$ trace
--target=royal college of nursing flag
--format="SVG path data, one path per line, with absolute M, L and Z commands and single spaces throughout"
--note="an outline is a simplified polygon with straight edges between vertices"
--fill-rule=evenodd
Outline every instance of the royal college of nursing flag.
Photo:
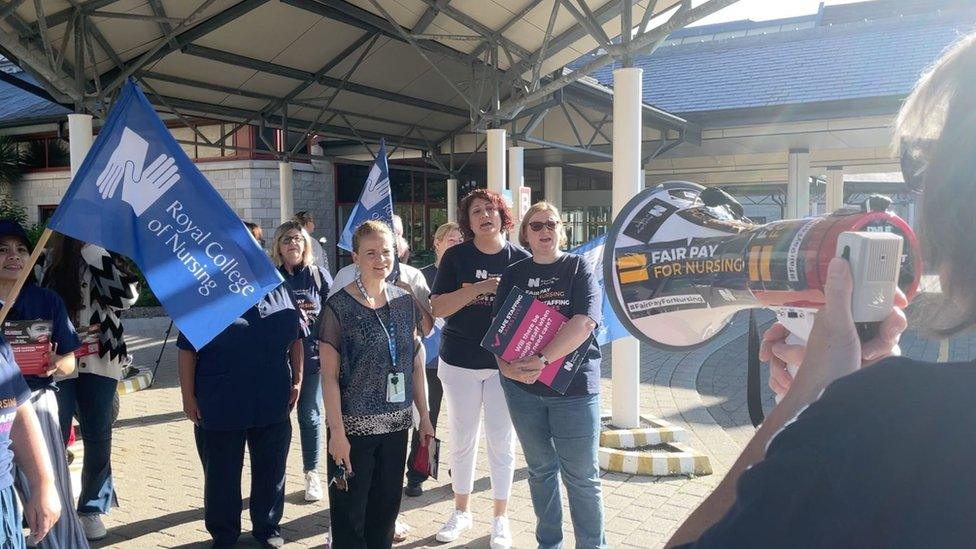
M 388 163 L 386 154 L 385 141 L 381 140 L 379 151 L 366 180 L 358 202 L 355 204 L 337 243 L 338 247 L 348 251 L 353 251 L 352 236 L 358 226 L 367 220 L 377 220 L 385 222 L 392 227 L 393 208 Z
M 602 318 L 594 332 L 598 345 L 604 345 L 617 339 L 630 335 L 617 318 L 608 300 L 604 280 L 604 255 L 606 235 L 601 235 L 570 251 L 580 255 L 591 267 L 602 295 Z
M 130 257 L 143 272 L 151 288 L 182 333 L 198 350 L 284 280 L 244 225 L 179 146 L 138 87 L 131 80 L 125 84 L 107 120 L 49 223 L 51 229 Z

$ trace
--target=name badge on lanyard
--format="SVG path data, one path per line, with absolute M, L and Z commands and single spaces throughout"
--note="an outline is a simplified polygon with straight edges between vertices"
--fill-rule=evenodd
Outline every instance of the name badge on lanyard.
M 393 323 L 393 312 L 387 286 L 385 292 L 389 309 L 389 325 L 383 322 L 376 308 L 371 308 L 387 338 L 392 368 L 387 377 L 386 399 L 387 403 L 403 403 L 406 399 L 406 386 L 404 373 L 397 371 L 397 347 L 395 327 Z M 357 286 L 367 303 L 372 302 L 359 276 L 356 279 Z

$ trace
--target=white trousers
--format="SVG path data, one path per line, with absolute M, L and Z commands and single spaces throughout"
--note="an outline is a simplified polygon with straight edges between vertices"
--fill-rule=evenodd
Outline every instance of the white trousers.
M 482 413 L 484 408 L 484 422 L 493 498 L 497 500 L 508 500 L 513 482 L 515 433 L 497 370 L 493 369 L 474 370 L 457 367 L 440 360 L 437 374 L 442 383 L 446 401 L 451 433 L 451 476 L 454 493 L 463 495 L 470 494 L 473 490 L 475 469 L 481 431 Z

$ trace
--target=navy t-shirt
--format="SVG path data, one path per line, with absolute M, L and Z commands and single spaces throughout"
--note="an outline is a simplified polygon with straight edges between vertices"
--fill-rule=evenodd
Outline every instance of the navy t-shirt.
M 13 358 L 13 351 L 9 344 L 0 337 L 0 490 L 10 487 L 13 483 L 12 466 L 13 452 L 10 446 L 10 433 L 16 414 L 16 409 L 30 398 L 31 393 Z
M 48 289 L 42 288 L 34 284 L 26 284 L 22 289 L 15 302 L 8 316 L 8 320 L 44 320 L 52 323 L 51 343 L 57 346 L 55 350 L 58 355 L 66 355 L 76 350 L 81 345 L 75 329 L 68 316 L 64 302 L 58 294 Z M 23 376 L 31 391 L 54 385 L 54 377 L 31 376 Z
M 197 351 L 181 333 L 177 343 L 178 348 L 195 351 L 197 355 L 195 374 L 195 394 L 202 417 L 200 427 L 212 430 L 238 430 L 267 425 L 287 420 L 289 413 L 289 400 L 292 376 L 288 355 L 291 344 L 308 333 L 287 287 L 283 283 L 247 311 L 202 348 Z
M 548 305 L 553 307 L 569 319 L 578 314 L 586 315 L 598 323 L 601 317 L 601 299 L 599 289 L 589 264 L 579 255 L 564 252 L 553 264 L 539 264 L 528 258 L 511 265 L 504 273 L 499 285 L 493 313 L 496 313 L 514 287 L 518 287 Z M 591 338 L 582 344 L 586 346 L 585 359 L 568 387 L 564 396 L 578 396 L 599 393 L 601 353 L 595 338 Z M 532 385 L 516 383 L 522 388 L 531 393 L 543 396 L 562 396 L 539 381 Z
M 481 341 L 490 326 L 495 295 L 480 296 L 447 318 L 441 340 L 440 357 L 450 365 L 470 369 L 498 369 L 494 355 L 481 347 Z M 486 254 L 477 249 L 474 240 L 468 240 L 447 250 L 442 257 L 432 289 L 432 295 L 449 294 L 471 284 L 496 277 L 500 277 L 509 265 L 530 255 L 522 249 L 508 242 L 497 254 Z
M 976 414 L 972 413 L 973 393 L 976 383 L 976 363 L 934 364 L 893 357 L 836 381 L 809 407 L 771 441 L 764 459 L 745 472 L 738 482 L 735 502 L 726 515 L 689 548 L 755 547 L 972 547 L 976 541 L 976 523 L 973 519 L 976 497 Z
M 309 333 L 318 333 L 318 323 L 324 299 L 328 294 L 330 288 L 327 280 L 327 276 L 318 266 L 312 265 L 295 271 L 293 275 L 283 268 L 278 268 L 293 296 L 307 326 Z M 304 374 L 317 374 L 320 370 L 318 339 L 314 337 L 308 337 L 303 340 L 304 352 L 304 361 L 303 370 Z M 319 283 L 317 285 L 312 269 L 319 270 Z

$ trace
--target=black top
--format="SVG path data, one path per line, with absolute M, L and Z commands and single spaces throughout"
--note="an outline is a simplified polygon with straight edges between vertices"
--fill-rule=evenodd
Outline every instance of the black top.
M 517 287 L 557 310 L 569 319 L 578 314 L 586 315 L 596 322 L 600 322 L 602 300 L 600 291 L 590 266 L 580 255 L 565 253 L 552 264 L 539 264 L 528 258 L 511 265 L 505 272 L 500 283 L 495 303 L 495 309 L 503 303 L 513 288 Z M 587 341 L 583 343 L 587 348 L 584 362 L 579 368 L 564 395 L 560 394 L 538 381 L 534 385 L 516 384 L 531 393 L 543 396 L 578 396 L 599 393 L 601 352 L 594 336 Z
M 325 296 L 329 293 L 328 275 L 315 265 L 311 265 L 297 270 L 293 274 L 288 272 L 284 267 L 280 267 L 279 271 L 282 275 L 295 300 L 297 306 L 302 315 L 303 321 L 307 324 L 309 333 L 314 334 L 318 332 L 318 322 Z M 320 371 L 318 341 L 317 337 L 308 337 L 303 340 L 304 352 L 303 374 L 316 374 Z M 314 275 L 313 269 L 319 272 L 318 283 Z
M 433 288 L 434 281 L 436 277 L 437 271 L 438 269 L 436 265 L 432 263 L 420 269 L 421 273 L 422 273 L 429 288 Z
M 771 441 L 765 459 L 744 473 L 737 486 L 736 502 L 726 516 L 690 547 L 873 547 L 972 547 L 976 542 L 976 523 L 972 516 L 976 503 L 976 416 L 972 409 L 976 375 L 975 364 L 934 364 L 893 357 L 834 382 L 821 397 Z
M 450 365 L 470 369 L 498 369 L 494 356 L 479 345 L 491 323 L 494 295 L 482 295 L 447 318 L 441 341 L 440 357 Z M 508 266 L 530 255 L 522 249 L 507 242 L 497 254 L 486 254 L 477 249 L 472 239 L 447 249 L 442 257 L 432 289 L 432 295 L 449 294 L 465 286 L 495 277 L 500 277 Z
M 51 290 L 40 287 L 32 283 L 26 283 L 14 303 L 8 316 L 8 320 L 39 320 L 50 321 L 52 331 L 50 337 L 51 342 L 56 345 L 55 350 L 56 354 L 62 356 L 75 351 L 81 345 L 75 329 L 68 317 L 64 302 L 58 294 Z M 29 388 L 33 391 L 54 386 L 54 378 L 34 375 L 25 375 L 24 378 Z
M 418 326 L 419 313 L 413 296 L 401 288 L 389 285 L 388 303 L 374 311 L 351 295 L 348 288 L 340 289 L 327 300 L 322 312 L 319 333 L 320 343 L 332 346 L 340 356 L 339 372 L 342 418 L 346 434 L 360 436 L 383 434 L 409 429 L 412 425 L 413 373 L 414 354 L 419 351 Z M 405 381 L 405 398 L 403 402 L 387 402 L 387 387 L 389 373 L 402 373 Z M 396 366 L 392 362 L 387 331 L 392 324 L 396 345 Z

